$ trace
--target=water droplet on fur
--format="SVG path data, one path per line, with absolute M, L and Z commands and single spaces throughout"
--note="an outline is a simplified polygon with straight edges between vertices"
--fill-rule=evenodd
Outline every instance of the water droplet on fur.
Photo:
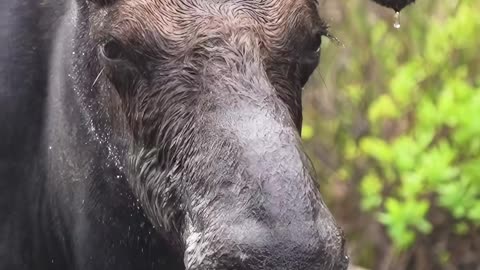
M 396 11 L 398 12 L 395 12 L 394 19 L 394 25 L 393 23 L 394 28 L 399 29 L 401 27 L 400 20 L 400 12 Z
M 50 149 L 48 150 L 52 150 L 52 146 L 47 147 Z
M 119 179 L 121 178 L 121 175 L 116 175 L 116 178 Z

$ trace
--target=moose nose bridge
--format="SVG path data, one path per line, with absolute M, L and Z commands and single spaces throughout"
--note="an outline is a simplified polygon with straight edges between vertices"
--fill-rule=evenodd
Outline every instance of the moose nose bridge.
M 243 246 L 245 251 L 251 249 L 250 260 L 262 260 L 254 254 L 263 254 L 263 259 L 267 261 L 286 262 L 298 266 L 290 269 L 324 269 L 318 267 L 322 260 L 328 261 L 340 267 L 334 269 L 345 269 L 345 257 L 343 233 L 336 223 L 333 217 L 316 193 L 310 173 L 304 164 L 303 158 L 300 152 L 295 146 L 285 145 L 279 150 L 268 152 L 261 150 L 253 154 L 251 165 L 248 170 L 252 177 L 256 177 L 261 187 L 262 197 L 260 209 L 264 212 L 259 218 L 260 223 L 267 224 L 269 228 L 253 226 L 258 229 L 249 229 L 247 225 L 243 228 L 248 232 L 238 234 L 234 245 Z M 246 256 L 243 252 L 237 256 Z M 261 157 L 258 153 L 262 153 Z
M 216 99 L 218 106 L 209 113 L 215 125 L 216 132 L 211 136 L 220 137 L 237 148 L 235 153 L 240 161 L 237 168 L 241 173 L 241 180 L 249 184 L 240 192 L 225 192 L 225 202 L 243 201 L 242 209 L 236 209 L 241 216 L 240 221 L 244 218 L 253 218 L 257 223 L 251 226 L 238 226 L 223 214 L 218 223 L 234 224 L 227 229 L 228 233 L 219 238 L 224 239 L 226 258 L 243 261 L 246 257 L 254 261 L 273 261 L 281 264 L 282 260 L 301 265 L 288 270 L 321 269 L 323 259 L 331 265 L 341 264 L 345 260 L 342 234 L 329 211 L 323 203 L 316 188 L 307 158 L 301 147 L 301 140 L 293 122 L 289 117 L 288 108 L 275 97 L 266 96 L 258 89 L 243 89 L 245 92 L 235 92 L 227 99 Z M 241 267 L 231 268 L 224 269 L 255 269 Z M 279 267 L 266 269 L 288 269 Z M 307 265 L 316 266 L 310 269 Z M 263 97 L 270 98 L 267 102 Z M 236 188 L 238 183 L 230 188 Z
M 235 152 L 241 162 L 236 168 L 242 172 L 238 181 L 246 181 L 223 187 L 226 189 L 230 188 L 232 192 L 224 191 L 222 200 L 216 202 L 228 202 L 232 204 L 220 206 L 221 214 L 216 214 L 214 222 L 208 224 L 230 224 L 211 231 L 218 232 L 216 239 L 221 239 L 221 251 L 209 253 L 199 261 L 199 268 L 191 266 L 187 269 L 212 269 L 205 264 L 213 261 L 224 267 L 219 269 L 252 270 L 257 263 L 269 265 L 259 269 L 268 270 L 296 270 L 345 269 L 342 235 L 333 218 L 318 194 L 304 154 L 299 146 L 298 134 L 293 126 L 283 122 L 270 111 L 257 107 L 248 106 L 240 110 L 230 110 L 223 113 L 215 112 L 216 122 L 229 143 L 239 145 L 239 149 Z M 218 241 L 206 236 L 204 248 L 217 245 L 208 241 Z M 195 252 L 187 252 L 186 261 L 193 260 Z M 336 268 L 324 268 L 323 265 L 340 265 Z M 220 136 L 218 131 L 214 136 Z M 245 187 L 237 190 L 238 186 Z

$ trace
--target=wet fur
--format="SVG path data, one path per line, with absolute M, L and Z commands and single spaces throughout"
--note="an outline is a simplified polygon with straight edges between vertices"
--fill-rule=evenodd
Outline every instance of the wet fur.
M 84 2 L 47 0 L 10 0 L 1 2 L 0 36 L 7 45 L 1 47 L 2 92 L 0 113 L 5 141 L 1 141 L 1 172 L 0 269 L 169 269 L 209 270 L 278 269 L 343 269 L 346 265 L 343 237 L 322 201 L 300 142 L 302 77 L 312 72 L 310 60 L 326 27 L 318 18 L 314 1 L 268 0 L 264 1 L 130 0 Z M 119 59 L 108 59 L 102 50 L 103 45 L 112 41 L 120 46 L 122 54 Z M 229 231 L 237 222 L 242 230 Z M 257 236 L 245 243 L 249 233 Z

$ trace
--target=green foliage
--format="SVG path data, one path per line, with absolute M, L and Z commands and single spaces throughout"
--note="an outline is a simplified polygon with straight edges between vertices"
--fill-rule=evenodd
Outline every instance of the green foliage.
M 480 226 L 480 119 L 480 88 L 478 84 L 479 77 L 474 71 L 478 69 L 479 57 L 475 57 L 480 43 L 476 36 L 480 31 L 480 21 L 475 18 L 475 9 L 472 1 L 463 1 L 456 6 L 450 17 L 443 22 L 433 22 L 426 30 L 424 44 L 409 51 L 399 51 L 385 56 L 386 66 L 393 66 L 391 79 L 385 83 L 390 86 L 386 92 L 373 100 L 368 108 L 368 118 L 372 127 L 372 134 L 360 140 L 360 148 L 364 155 L 374 160 L 380 167 L 371 168 L 363 180 L 361 189 L 364 210 L 378 213 L 379 221 L 385 225 L 389 234 L 397 248 L 401 250 L 413 245 L 417 233 L 426 234 L 431 233 L 432 227 L 428 219 L 428 211 L 431 203 L 446 209 L 462 224 L 470 223 Z M 392 126 L 404 124 L 404 129 L 397 134 L 392 134 L 384 128 L 386 120 Z M 375 173 L 394 183 L 388 192 L 381 187 L 379 179 Z M 386 27 L 377 25 L 375 34 Z M 409 53 L 402 62 L 401 54 Z
M 346 90 L 342 93 L 343 114 L 336 118 L 319 120 L 335 122 L 332 141 L 337 144 L 340 160 L 337 171 L 356 171 L 360 165 L 363 169 L 359 188 L 362 209 L 376 217 L 384 226 L 397 250 L 402 251 L 412 246 L 420 235 L 427 237 L 434 229 L 430 215 L 432 209 L 440 209 L 450 214 L 455 220 L 452 230 L 459 234 L 467 234 L 471 229 L 480 228 L 480 40 L 480 21 L 476 15 L 480 7 L 480 1 L 464 0 L 443 2 L 420 1 L 401 15 L 405 22 L 400 31 L 394 30 L 390 22 L 379 20 L 370 23 L 365 19 L 352 14 L 351 27 L 369 29 L 360 32 L 368 37 L 354 37 L 358 45 L 370 49 L 354 53 L 355 46 L 348 51 L 356 57 L 349 69 L 341 74 L 346 78 L 336 82 L 338 88 Z M 368 134 L 356 139 L 349 131 L 353 129 L 360 114 L 369 122 Z M 313 140 L 315 129 L 309 127 L 308 139 Z M 441 260 L 448 260 L 448 254 L 443 254 Z M 373 69 L 375 76 L 369 76 Z
M 424 200 L 418 200 L 411 197 L 408 199 L 400 201 L 390 196 L 385 203 L 385 211 L 379 215 L 379 220 L 388 227 L 387 229 L 395 244 L 400 248 L 405 248 L 411 245 L 415 238 L 415 234 L 414 230 L 424 233 L 429 233 L 432 229 L 431 224 L 426 220 L 425 216 L 429 208 L 429 202 Z
M 308 140 L 312 138 L 314 136 L 314 132 L 313 127 L 307 124 L 305 124 L 302 126 L 302 130 L 301 132 L 303 141 L 304 140 Z

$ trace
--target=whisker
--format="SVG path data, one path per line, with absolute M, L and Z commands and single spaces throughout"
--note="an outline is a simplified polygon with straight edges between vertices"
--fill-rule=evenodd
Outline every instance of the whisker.
M 327 90 L 327 91 L 331 91 L 330 90 L 327 85 L 325 80 L 324 77 L 320 71 L 318 73 L 321 79 L 323 84 Z
M 103 72 L 105 68 L 102 68 L 97 76 L 94 81 L 91 87 L 92 88 L 93 88 L 99 79 Z

